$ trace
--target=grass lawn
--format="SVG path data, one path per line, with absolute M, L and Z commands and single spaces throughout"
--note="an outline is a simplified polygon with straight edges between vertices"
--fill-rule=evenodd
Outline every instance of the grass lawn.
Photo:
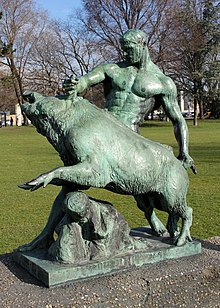
M 17 247 L 32 240 L 40 231 L 47 220 L 52 203 L 60 188 L 51 186 L 32 192 L 26 191 L 19 189 L 17 185 L 33 178 L 41 173 L 56 167 L 62 164 L 58 155 L 45 138 L 38 134 L 33 127 L 7 127 L 0 129 L 0 136 L 1 158 L 0 162 L 1 180 L 0 184 L 1 200 L 0 209 L 1 213 L 0 218 L 0 253 L 5 253 L 10 252 Z M 220 120 L 207 120 L 205 121 L 200 121 L 197 128 L 193 127 L 192 122 L 188 121 L 190 137 L 190 153 L 194 158 L 198 172 L 196 176 L 189 170 L 190 183 L 190 187 L 188 195 L 188 204 L 193 208 L 194 218 L 193 225 L 190 231 L 194 237 L 205 238 L 220 234 Z M 128 221 L 131 227 L 147 224 L 141 211 L 137 209 L 132 197 L 119 195 L 99 189 L 90 189 L 87 193 L 91 196 L 112 202 Z M 150 139 L 171 145 L 177 152 L 177 145 L 173 135 L 172 123 L 156 121 L 146 121 L 141 130 L 141 134 Z M 158 215 L 165 223 L 167 218 L 167 213 L 159 212 Z

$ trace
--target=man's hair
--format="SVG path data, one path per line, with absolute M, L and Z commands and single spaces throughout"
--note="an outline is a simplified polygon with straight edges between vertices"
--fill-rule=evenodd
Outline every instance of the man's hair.
M 128 30 L 123 34 L 121 38 L 121 42 L 128 41 L 132 41 L 136 43 L 140 43 L 144 45 L 146 45 L 146 39 L 147 41 L 146 34 L 144 32 L 138 29 L 130 29 Z

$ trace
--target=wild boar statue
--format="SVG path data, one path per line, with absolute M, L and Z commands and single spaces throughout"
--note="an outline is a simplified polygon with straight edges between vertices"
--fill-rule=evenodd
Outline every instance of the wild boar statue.
M 38 237 L 28 244 L 21 247 L 21 250 L 31 250 L 38 247 L 49 246 L 56 226 L 62 218 L 62 204 L 67 192 L 91 187 L 102 188 L 121 194 L 133 195 L 139 208 L 143 211 L 153 231 L 162 235 L 166 229 L 154 212 L 154 208 L 167 212 L 168 216 L 167 229 L 175 244 L 180 246 L 191 240 L 190 229 L 192 222 L 192 209 L 186 205 L 186 197 L 188 186 L 188 175 L 181 163 L 174 155 L 169 147 L 142 137 L 128 128 L 108 112 L 97 107 L 81 97 L 62 96 L 58 97 L 45 97 L 35 92 L 25 92 L 24 97 L 25 102 L 22 108 L 39 133 L 45 136 L 59 154 L 64 166 L 51 170 L 19 186 L 24 189 L 35 190 L 50 184 L 63 186 L 53 205 L 47 224 Z M 179 218 L 183 219 L 180 232 L 177 232 Z

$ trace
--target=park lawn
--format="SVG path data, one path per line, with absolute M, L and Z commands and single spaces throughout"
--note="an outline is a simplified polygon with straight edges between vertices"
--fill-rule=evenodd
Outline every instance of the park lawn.
M 0 214 L 0 253 L 5 253 L 10 252 L 17 247 L 32 240 L 42 229 L 47 220 L 52 203 L 60 189 L 51 185 L 33 192 L 25 191 L 18 188 L 18 185 L 33 178 L 39 174 L 61 165 L 62 165 L 58 155 L 52 147 L 43 136 L 39 135 L 32 126 L 27 127 L 8 127 L 0 129 L 0 139 L 1 155 L 0 166 L 1 176 L 0 189 L 1 195 Z M 198 172 L 196 176 L 189 170 L 190 184 L 188 196 L 188 204 L 193 208 L 194 218 L 193 225 L 191 229 L 192 236 L 203 239 L 216 235 L 220 235 L 220 229 L 219 225 L 220 217 L 220 120 L 207 120 L 205 121 L 200 121 L 197 128 L 193 127 L 192 122 L 188 121 L 190 137 L 190 152 L 194 159 Z M 146 221 L 142 212 L 136 208 L 135 202 L 131 196 L 118 195 L 101 189 L 90 189 L 87 193 L 96 198 L 106 200 L 114 204 L 117 208 L 125 217 L 132 228 L 141 225 L 146 225 Z M 150 139 L 163 143 L 168 144 L 174 148 L 175 153 L 177 153 L 177 145 L 173 133 L 172 124 L 168 122 L 152 121 L 146 121 L 141 129 L 141 134 Z M 162 212 L 157 212 L 162 221 L 166 224 L 167 214 Z

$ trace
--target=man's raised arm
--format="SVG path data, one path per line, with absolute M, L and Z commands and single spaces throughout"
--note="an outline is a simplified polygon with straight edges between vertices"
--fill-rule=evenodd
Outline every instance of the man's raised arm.
M 78 94 L 82 93 L 82 92 L 91 86 L 99 83 L 105 80 L 105 64 L 100 64 L 90 72 L 78 78 L 73 76 L 69 79 L 66 79 L 63 84 L 63 87 L 67 93 L 71 95 L 72 93 Z

